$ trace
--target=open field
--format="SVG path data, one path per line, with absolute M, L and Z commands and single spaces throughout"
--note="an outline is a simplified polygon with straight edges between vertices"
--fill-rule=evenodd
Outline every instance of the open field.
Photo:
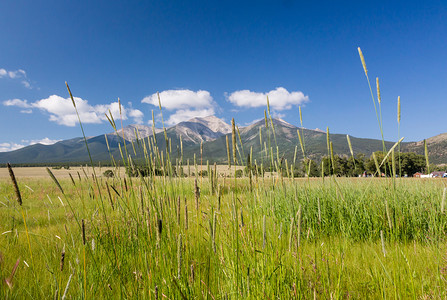
M 156 177 L 137 178 L 121 177 L 95 179 L 82 173 L 72 181 L 53 170 L 61 188 L 48 176 L 35 178 L 16 176 L 24 204 L 19 206 L 10 178 L 0 178 L 0 273 L 2 298 L 105 298 L 177 299 L 182 298 L 268 298 L 272 299 L 297 298 L 446 298 L 447 263 L 445 199 L 443 195 L 446 180 L 337 178 L 291 180 L 280 177 L 270 178 L 254 177 L 250 188 L 249 179 L 217 178 L 212 185 L 208 178 L 198 179 L 199 193 L 195 193 L 194 178 Z
M 19 167 L 14 169 L 15 176 L 18 178 L 50 178 L 46 167 Z M 70 174 L 74 177 L 78 177 L 77 173 L 84 175 L 84 170 L 86 174 L 91 175 L 92 170 L 91 167 L 86 166 L 82 167 L 70 167 L 70 169 L 50 169 L 57 178 L 69 178 Z M 119 167 L 118 168 L 112 167 L 96 167 L 95 169 L 98 176 L 102 175 L 104 171 L 108 170 L 112 170 L 120 176 L 123 176 L 125 172 L 125 167 Z M 234 167 L 230 170 L 227 165 L 217 165 L 217 171 L 220 176 L 232 176 L 234 173 Z M 0 168 L 0 179 L 9 178 L 8 168 Z M 197 167 L 198 171 L 207 170 L 207 166 L 205 165 L 202 166 L 198 165 Z M 183 169 L 185 174 L 188 174 L 188 167 L 184 165 Z M 195 167 L 191 165 L 190 170 L 191 174 L 195 172 Z M 267 172 L 265 176 L 275 175 L 275 172 Z M 236 168 L 240 170 L 244 169 L 243 165 Z
M 49 178 L 49 175 L 45 167 L 19 167 L 14 169 L 15 176 L 18 178 Z M 83 173 L 82 168 L 80 167 L 72 167 L 69 169 L 52 169 L 52 173 L 59 178 L 69 178 L 70 172 L 73 176 L 77 176 L 77 172 Z M 0 168 L 0 179 L 9 179 L 9 174 L 7 168 Z M 88 167 L 84 169 L 88 172 Z

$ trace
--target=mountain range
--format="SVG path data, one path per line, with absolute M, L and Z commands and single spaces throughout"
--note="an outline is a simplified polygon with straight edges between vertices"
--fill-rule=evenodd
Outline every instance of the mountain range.
M 192 162 L 195 153 L 197 159 L 200 159 L 200 147 L 203 151 L 201 159 L 205 162 L 226 164 L 228 159 L 226 141 L 227 135 L 231 145 L 231 126 L 223 120 L 213 116 L 202 118 L 197 117 L 168 128 L 165 130 L 144 125 L 130 125 L 118 130 L 118 132 L 87 138 L 87 142 L 93 161 L 98 162 L 111 162 L 111 155 L 115 160 L 119 160 L 126 150 L 128 154 L 137 158 L 142 156 L 142 141 L 148 142 L 148 137 L 156 141 L 158 148 L 162 151 L 166 150 L 165 133 L 169 141 L 170 155 L 172 159 L 179 158 L 182 152 L 184 162 L 188 159 Z M 326 133 L 318 129 L 299 128 L 280 119 L 272 119 L 266 128 L 264 119 L 245 127 L 239 128 L 240 138 L 242 142 L 242 147 L 238 140 L 239 150 L 238 159 L 245 159 L 251 149 L 254 159 L 260 161 L 269 159 L 266 155 L 266 149 L 272 148 L 274 154 L 280 156 L 292 161 L 296 152 L 297 160 L 303 157 L 298 137 L 297 130 L 299 130 L 304 144 L 304 150 L 307 157 L 318 160 L 327 153 Z M 83 137 L 60 141 L 51 145 L 34 144 L 14 151 L 0 153 L 0 163 L 31 164 L 39 164 L 89 162 L 89 156 Z M 427 139 L 430 162 L 438 164 L 447 163 L 447 132 Z M 369 157 L 374 151 L 383 150 L 382 140 L 350 137 L 354 154 L 362 153 Z M 330 138 L 333 144 L 334 153 L 341 155 L 350 155 L 349 145 L 345 134 L 330 134 Z M 422 140 L 418 142 L 401 142 L 401 151 L 424 154 L 424 144 Z M 395 142 L 386 141 L 386 149 L 391 149 Z

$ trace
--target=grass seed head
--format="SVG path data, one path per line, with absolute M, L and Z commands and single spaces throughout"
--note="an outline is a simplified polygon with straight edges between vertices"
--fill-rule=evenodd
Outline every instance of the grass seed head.
M 87 244 L 86 243 L 86 239 L 85 228 L 85 222 L 83 218 L 82 221 L 82 235 L 83 245 Z
M 264 116 L 265 124 L 265 128 L 268 128 L 268 120 L 266 110 L 264 110 Z
M 366 77 L 368 73 L 368 71 L 366 65 L 366 63 L 362 52 L 360 47 L 358 47 L 358 52 L 363 66 Z
M 352 156 L 354 157 L 353 149 L 352 146 L 349 135 L 347 135 L 347 139 L 349 148 Z
M 57 187 L 58 187 L 62 194 L 64 194 L 64 191 L 61 186 L 59 182 L 50 169 L 47 167 L 46 169 L 51 178 L 55 183 Z
M 65 253 L 65 245 L 64 247 L 61 254 L 60 269 L 61 273 L 62 272 L 64 267 Z
M 17 200 L 20 206 L 22 205 L 22 199 L 20 191 L 18 186 L 17 181 L 11 166 L 8 162 L 7 165 L 7 166 L 11 180 L 13 184 Z
M 68 84 L 69 83 L 65 82 L 68 92 L 72 101 L 73 106 L 75 107 L 73 108 L 76 108 L 76 104 L 75 102 L 72 94 Z
M 161 101 L 160 96 L 158 90 L 157 92 L 158 101 L 159 105 L 159 109 L 162 110 Z
M 330 148 L 331 160 L 332 168 L 335 174 L 335 161 L 333 148 L 333 144 L 334 143 L 330 142 Z
M 429 160 L 429 156 L 427 144 L 426 139 L 424 139 L 424 151 L 426 162 L 427 172 L 429 175 L 430 171 Z
M 301 127 L 303 127 L 302 113 L 301 106 L 299 106 L 299 110 L 300 122 Z
M 5 280 L 6 283 L 9 288 L 12 289 L 13 285 L 12 286 L 13 279 L 18 267 L 20 262 L 20 257 L 16 262 L 13 268 L 10 276 L 6 279 Z
M 227 154 L 228 163 L 228 167 L 231 168 L 231 155 L 229 145 L 229 139 L 227 134 L 226 138 L 226 142 Z
M 377 76 L 376 80 L 377 94 L 378 103 L 381 104 L 381 95 L 380 90 L 379 79 Z
M 270 117 L 270 109 L 269 98 L 267 95 L 267 110 Z
M 373 158 L 376 168 L 376 173 L 377 171 L 379 178 L 381 175 L 380 168 L 378 163 L 377 158 L 375 154 L 375 152 L 373 152 Z

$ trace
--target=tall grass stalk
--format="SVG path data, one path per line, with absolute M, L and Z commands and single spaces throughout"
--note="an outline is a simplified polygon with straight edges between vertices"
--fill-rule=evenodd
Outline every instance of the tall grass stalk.
M 10 178 L 12 182 L 17 201 L 20 207 L 20 211 L 23 219 L 28 244 L 28 248 L 33 265 L 34 266 L 34 261 L 29 235 L 28 227 L 27 227 L 25 215 L 23 209 L 22 202 L 22 198 L 18 184 L 15 175 L 11 166 L 8 162 L 7 166 Z M 13 277 L 14 275 L 11 276 Z M 12 282 L 12 277 L 11 279 Z M 34 267 L 33 268 L 34 271 Z
M 444 187 L 442 196 L 441 205 L 441 213 L 444 213 L 445 205 L 446 195 L 447 191 L 447 187 Z
M 354 170 L 356 167 L 356 163 L 353 150 L 351 142 L 349 135 L 346 135 L 348 144 L 352 159 L 353 159 L 354 166 Z
M 385 142 L 384 139 L 382 123 L 377 109 L 376 100 L 375 100 L 371 85 L 368 74 L 368 72 L 365 61 L 364 56 L 360 47 L 358 47 L 358 51 L 361 61 L 364 71 L 368 84 L 370 90 L 371 96 L 373 103 L 374 108 L 378 122 L 381 134 L 382 139 L 383 151 L 386 152 Z
M 266 217 L 264 214 L 263 219 L 263 249 L 265 249 L 267 240 L 266 225 Z
M 397 114 L 398 132 L 398 139 L 400 139 L 400 131 L 401 113 L 401 101 L 400 96 L 398 96 L 397 103 Z M 399 142 L 398 151 L 398 155 L 399 173 L 399 177 L 402 177 L 402 172 L 401 157 L 400 152 L 401 154 L 401 146 Z
M 289 232 L 289 252 L 293 251 L 292 250 L 293 244 L 293 233 L 294 223 L 294 219 L 292 216 L 291 220 Z
M 178 267 L 177 274 L 177 278 L 179 279 L 181 278 L 182 260 L 182 236 L 180 233 L 178 236 L 178 240 L 177 257 Z
M 427 174 L 430 174 L 430 170 L 429 157 L 427 143 L 425 138 L 424 140 L 424 152 L 426 163 L 426 168 Z
M 302 208 L 300 203 L 297 213 L 296 217 L 297 221 L 297 252 L 300 248 L 301 242 L 300 244 L 301 238 L 301 228 Z

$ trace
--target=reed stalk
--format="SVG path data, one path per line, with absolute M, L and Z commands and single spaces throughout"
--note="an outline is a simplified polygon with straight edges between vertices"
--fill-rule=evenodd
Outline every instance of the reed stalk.
M 400 96 L 398 96 L 397 105 L 397 114 L 398 132 L 398 139 L 400 139 L 400 130 L 401 112 L 401 103 Z M 399 142 L 398 149 L 398 155 L 399 173 L 399 177 L 402 177 L 402 173 L 401 158 L 401 153 L 400 144 Z
M 289 232 L 289 252 L 293 251 L 292 250 L 293 244 L 293 233 L 294 223 L 294 219 L 292 216 L 291 220 Z
M 266 244 L 267 240 L 266 225 L 266 217 L 264 214 L 263 219 L 263 249 L 265 249 Z
M 22 199 L 19 187 L 18 186 L 16 178 L 12 168 L 10 164 L 8 163 L 7 162 L 7 166 L 9 173 L 9 175 L 13 184 L 14 190 L 18 204 L 21 206 L 22 206 Z
M 384 139 L 382 123 L 381 122 L 377 108 L 376 101 L 374 97 L 371 85 L 368 74 L 368 72 L 365 61 L 364 56 L 360 47 L 358 47 L 358 51 L 361 61 L 368 84 L 369 87 L 372 100 L 379 126 L 381 134 L 382 139 L 383 151 L 386 152 L 385 142 Z
M 429 159 L 428 149 L 426 139 L 424 139 L 424 153 L 426 162 L 427 174 L 430 174 L 430 170 Z
M 384 257 L 386 257 L 386 253 L 385 244 L 383 230 L 380 231 L 380 236 L 381 240 L 382 250 Z
M 178 236 L 177 259 L 178 264 L 177 269 L 177 278 L 179 279 L 181 278 L 181 274 L 182 258 L 182 236 L 180 233 Z
M 441 205 L 441 213 L 444 213 L 445 205 L 446 195 L 447 191 L 447 187 L 444 187 L 442 196 Z
M 187 232 L 188 228 L 188 213 L 187 200 L 185 196 L 184 200 L 185 206 L 184 204 L 185 210 L 185 229 Z
M 296 218 L 297 220 L 297 252 L 300 248 L 300 244 L 301 232 L 301 224 L 302 212 L 301 203 L 297 212 Z
M 197 179 L 195 179 L 194 184 L 194 191 L 196 206 L 196 210 L 199 211 L 199 204 L 200 192 L 200 188 L 198 186 Z
M 212 225 L 213 225 L 211 229 L 212 235 L 212 244 L 213 252 L 216 253 L 216 233 L 217 219 L 217 215 L 215 211 L 213 214 L 213 221 Z

